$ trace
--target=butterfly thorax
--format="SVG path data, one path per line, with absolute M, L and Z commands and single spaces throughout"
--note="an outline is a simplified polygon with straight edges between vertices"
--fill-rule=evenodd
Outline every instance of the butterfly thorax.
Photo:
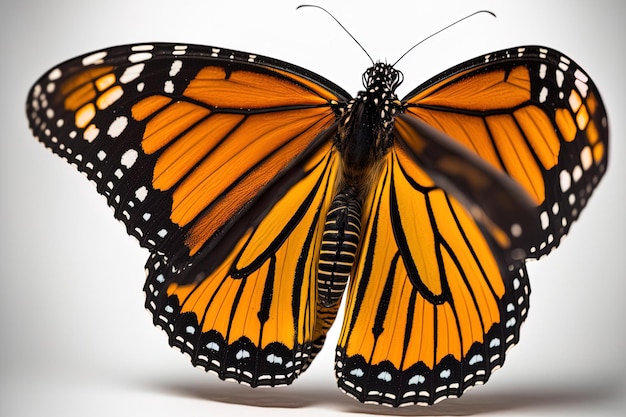
M 402 81 L 402 74 L 389 65 L 381 63 L 377 63 L 363 74 L 364 89 L 340 111 L 336 145 L 342 159 L 337 191 L 327 215 L 318 267 L 318 285 L 320 300 L 327 307 L 336 304 L 340 299 L 353 266 L 360 238 L 361 214 L 362 203 L 370 190 L 373 179 L 378 177 L 385 156 L 393 142 L 392 131 L 394 118 L 401 110 L 401 104 L 394 91 Z
M 401 104 L 394 91 L 402 81 L 402 74 L 390 65 L 378 62 L 363 74 L 363 84 L 365 88 L 341 110 L 339 118 L 339 125 L 336 142 L 338 149 L 342 156 L 342 184 L 357 188 L 362 197 L 367 191 L 369 181 L 365 180 L 386 154 L 393 142 L 392 133 L 394 117 L 401 111 Z

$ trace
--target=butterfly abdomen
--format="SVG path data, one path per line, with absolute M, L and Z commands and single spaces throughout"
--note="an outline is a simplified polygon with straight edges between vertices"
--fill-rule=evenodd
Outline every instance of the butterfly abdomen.
M 346 187 L 336 195 L 331 205 L 326 218 L 318 266 L 318 286 L 320 301 L 325 307 L 332 306 L 340 300 L 343 293 L 354 263 L 359 242 L 361 229 L 361 202 L 357 195 L 357 191 L 351 187 Z

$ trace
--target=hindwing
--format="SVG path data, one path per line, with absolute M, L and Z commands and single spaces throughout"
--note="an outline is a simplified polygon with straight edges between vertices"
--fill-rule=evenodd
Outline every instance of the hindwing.
M 346 302 L 347 309 L 337 351 L 336 372 L 340 388 L 363 402 L 383 403 L 395 406 L 410 404 L 432 404 L 444 398 L 460 396 L 467 387 L 486 381 L 494 370 L 503 363 L 506 350 L 518 341 L 520 326 L 527 314 L 529 289 L 525 268 L 521 263 L 510 269 L 502 268 L 497 254 L 473 218 L 455 198 L 437 186 L 400 145 L 388 154 L 385 168 L 366 206 L 367 221 L 364 227 L 359 262 L 354 271 Z

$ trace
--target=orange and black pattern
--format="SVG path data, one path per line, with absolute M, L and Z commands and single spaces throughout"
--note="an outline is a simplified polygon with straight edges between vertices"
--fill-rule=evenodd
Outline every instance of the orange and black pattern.
M 458 65 L 421 85 L 402 100 L 394 95 L 403 75 L 391 65 L 377 63 L 364 74 L 365 89 L 354 98 L 326 79 L 288 63 L 248 53 L 197 45 L 149 44 L 114 47 L 67 61 L 48 72 L 31 88 L 26 112 L 35 137 L 91 179 L 132 236 L 152 252 L 146 265 L 146 307 L 168 335 L 170 344 L 189 354 L 192 363 L 220 376 L 253 386 L 287 385 L 307 368 L 321 348 L 345 293 L 346 310 L 338 343 L 335 370 L 340 388 L 360 401 L 397 406 L 413 404 L 430 405 L 484 382 L 504 363 L 506 351 L 519 341 L 519 329 L 528 312 L 530 288 L 524 263 L 555 248 L 581 212 L 606 169 L 608 154 L 608 121 L 598 90 L 583 70 L 561 53 L 544 47 L 528 46 L 495 52 Z

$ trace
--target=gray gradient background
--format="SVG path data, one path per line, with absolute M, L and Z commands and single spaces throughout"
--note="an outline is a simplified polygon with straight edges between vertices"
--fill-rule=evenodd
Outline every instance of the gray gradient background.
M 611 141 L 609 171 L 581 218 L 561 247 L 547 258 L 529 265 L 533 294 L 528 318 L 519 345 L 510 352 L 506 364 L 485 387 L 475 388 L 459 400 L 446 401 L 434 408 L 391 409 L 360 405 L 336 390 L 333 375 L 333 342 L 326 347 L 307 373 L 287 389 L 255 390 L 222 381 L 190 366 L 189 361 L 167 345 L 165 334 L 151 325 L 151 319 L 143 307 L 143 264 L 148 256 L 124 231 L 89 182 L 30 137 L 23 109 L 28 89 L 37 78 L 55 64 L 79 54 L 120 43 L 162 41 L 211 44 L 275 57 L 311 69 L 354 93 L 359 89 L 362 71 L 369 65 L 367 58 L 329 18 L 313 10 L 294 11 L 299 1 L 225 1 L 218 5 L 210 1 L 43 1 L 25 0 L 0 4 L 0 131 L 0 416 L 149 416 L 209 416 L 224 412 L 263 415 L 363 414 L 404 415 L 462 415 L 486 413 L 492 415 L 623 415 L 625 362 L 626 280 L 623 264 L 625 258 L 626 204 L 624 187 L 626 154 L 624 27 L 625 3 L 614 1 L 530 1 L 516 2 L 488 1 L 384 1 L 318 2 L 329 7 L 375 58 L 394 60 L 413 43 L 465 14 L 485 7 L 497 13 L 497 20 L 482 15 L 425 43 L 397 66 L 406 74 L 401 96 L 423 80 L 459 62 L 492 50 L 525 44 L 542 44 L 561 50 L 580 64 L 598 85 L 609 114 Z

